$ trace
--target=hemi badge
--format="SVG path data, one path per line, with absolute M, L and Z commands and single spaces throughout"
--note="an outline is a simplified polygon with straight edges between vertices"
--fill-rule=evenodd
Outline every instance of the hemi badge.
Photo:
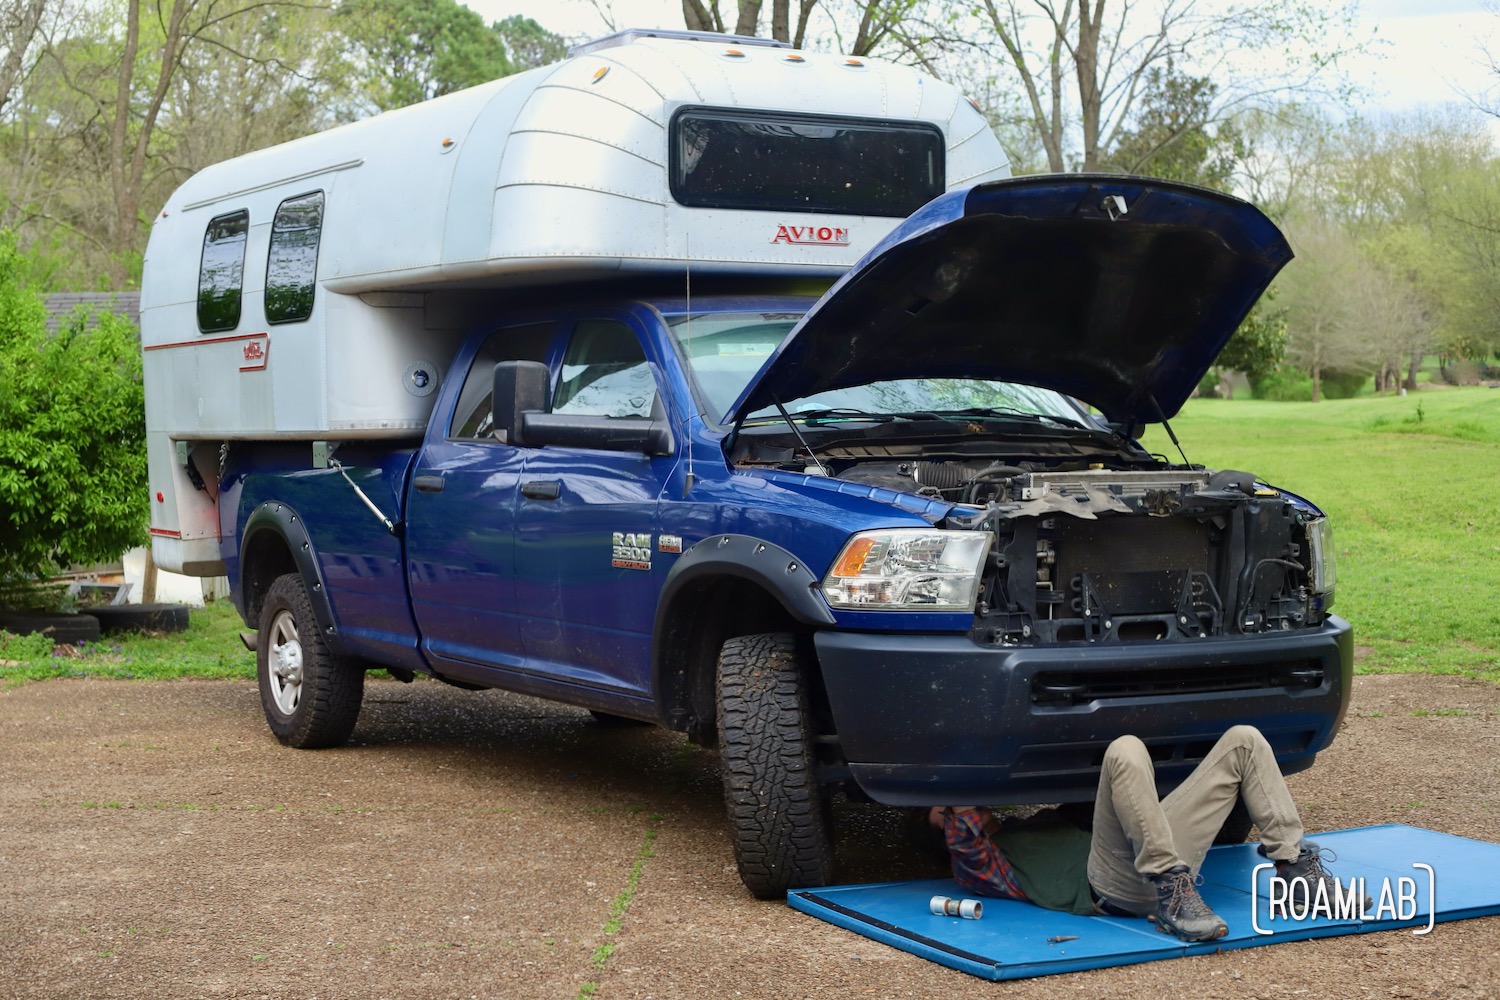
M 658 550 L 665 553 L 680 553 L 682 550 L 682 540 L 680 536 L 665 534 L 658 535 Z

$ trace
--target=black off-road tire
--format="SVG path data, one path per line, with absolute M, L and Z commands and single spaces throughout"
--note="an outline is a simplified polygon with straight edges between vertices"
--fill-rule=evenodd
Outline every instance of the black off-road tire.
M 818 783 L 815 771 L 815 731 L 805 675 L 793 635 L 774 633 L 733 638 L 723 644 L 718 661 L 717 718 L 723 779 L 730 835 L 741 880 L 758 899 L 782 898 L 789 889 L 827 885 L 832 875 L 832 833 L 827 792 Z
M 296 573 L 280 576 L 268 590 L 260 613 L 257 649 L 257 674 L 263 709 L 270 729 L 281 743 L 301 749 L 319 749 L 343 745 L 353 730 L 361 707 L 365 671 L 358 665 L 334 655 L 323 641 L 302 578 Z
M 88 614 L 32 611 L 21 612 L 3 611 L 0 615 L 0 629 L 17 635 L 42 634 L 52 639 L 56 644 L 71 645 L 99 640 L 100 634 L 100 625 L 97 619 Z
M 125 631 L 146 631 L 172 633 L 184 631 L 189 627 L 190 619 L 189 609 L 186 605 L 165 603 L 134 605 L 108 605 L 89 608 L 87 613 L 98 619 L 101 631 L 106 634 Z

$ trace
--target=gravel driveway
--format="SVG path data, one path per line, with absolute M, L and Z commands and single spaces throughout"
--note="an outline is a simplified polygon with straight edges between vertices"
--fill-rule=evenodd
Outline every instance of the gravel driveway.
M 989 984 L 875 944 L 774 903 L 757 903 L 739 886 L 725 834 L 714 756 L 656 729 L 607 727 L 576 710 L 496 692 L 466 693 L 431 682 L 371 681 L 353 743 L 337 751 L 303 752 L 281 748 L 264 728 L 254 683 L 61 680 L 0 690 L 0 996 L 31 997 L 658 997 L 1191 997 L 1500 997 L 1500 917 L 1441 924 L 1429 937 L 1393 932 L 1283 945 L 1008 984 Z M 1310 830 L 1399 821 L 1500 843 L 1500 687 L 1482 682 L 1394 674 L 1359 678 L 1345 732 L 1314 769 L 1291 780 Z M 891 812 L 869 806 L 839 808 L 841 880 L 870 881 L 934 874 L 904 848 Z M 1444 876 L 1500 880 L 1500 872 L 1440 873 Z

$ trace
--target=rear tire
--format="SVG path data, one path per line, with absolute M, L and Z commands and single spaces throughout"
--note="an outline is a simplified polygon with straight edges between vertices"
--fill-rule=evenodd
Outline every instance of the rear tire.
M 21 612 L 0 611 L 0 629 L 17 635 L 42 634 L 62 645 L 77 645 L 81 643 L 95 641 L 100 638 L 100 623 L 93 615 L 78 613 L 53 613 L 37 611 Z
M 828 792 L 819 785 L 815 770 L 815 733 L 806 679 L 792 634 L 776 633 L 732 638 L 722 645 L 718 663 L 717 726 L 730 835 L 741 880 L 758 899 L 782 898 L 789 889 L 827 885 L 832 875 L 832 841 Z
M 270 729 L 281 743 L 301 749 L 321 749 L 343 744 L 353 730 L 361 706 L 365 670 L 332 653 L 323 641 L 302 578 L 294 573 L 278 577 L 268 591 L 260 615 L 257 648 L 257 674 L 263 709 Z
M 186 630 L 190 623 L 190 612 L 186 605 L 163 603 L 138 605 L 108 605 L 89 608 L 87 613 L 98 619 L 101 631 L 106 634 L 128 631 L 176 633 Z

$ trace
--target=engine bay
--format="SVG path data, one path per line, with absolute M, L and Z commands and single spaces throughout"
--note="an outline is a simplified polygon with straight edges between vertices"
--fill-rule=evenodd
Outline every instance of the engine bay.
M 1284 631 L 1321 625 L 1328 603 L 1315 591 L 1308 524 L 1322 516 L 1314 507 L 1243 472 L 1172 464 L 1123 438 L 1108 442 L 1091 435 L 1082 441 L 1030 441 L 1023 452 L 965 440 L 942 447 L 846 442 L 818 449 L 816 460 L 763 449 L 743 455 L 740 464 L 820 476 L 954 503 L 940 527 L 993 532 L 971 636 L 979 643 L 1010 646 L 1043 644 L 1192 640 L 1205 637 Z

